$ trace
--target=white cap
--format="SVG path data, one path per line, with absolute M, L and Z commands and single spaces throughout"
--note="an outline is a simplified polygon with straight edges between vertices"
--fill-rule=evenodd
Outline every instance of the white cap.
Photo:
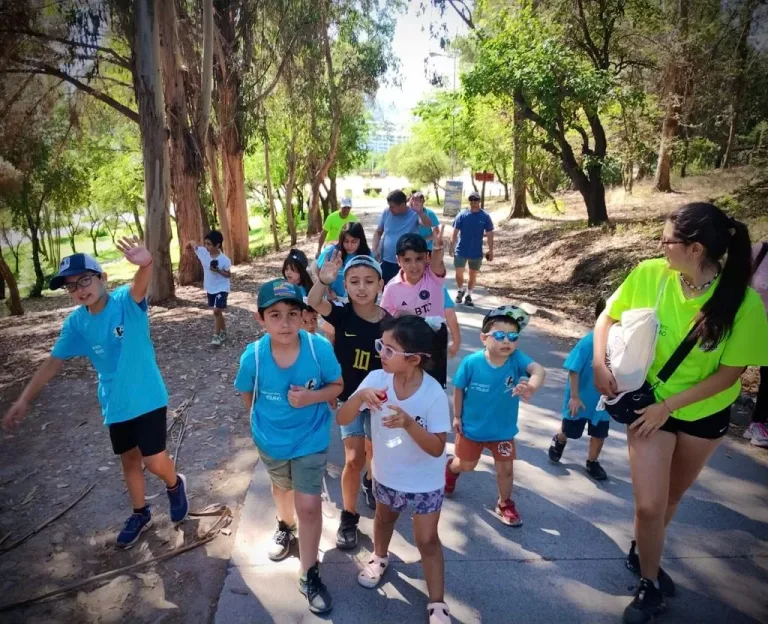
M 345 197 L 344 196 L 341 200 L 341 207 L 352 207 L 352 202 L 351 198 Z

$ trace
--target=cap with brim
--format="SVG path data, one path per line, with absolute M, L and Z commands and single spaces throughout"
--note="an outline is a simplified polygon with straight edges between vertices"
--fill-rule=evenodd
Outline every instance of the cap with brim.
M 276 279 L 265 283 L 260 287 L 257 297 L 257 305 L 260 310 L 271 306 L 281 301 L 288 301 L 296 303 L 304 308 L 304 297 L 302 292 L 299 287 L 283 279 Z
M 350 207 L 352 206 L 352 202 L 351 198 L 344 197 L 341 201 L 341 207 Z
M 83 253 L 77 253 L 61 259 L 58 272 L 50 281 L 49 288 L 53 291 L 64 286 L 67 277 L 79 275 L 89 272 L 92 272 L 100 275 L 104 272 L 97 261 L 87 254 Z
M 469 200 L 472 201 L 479 201 L 481 198 L 478 192 L 472 192 L 468 197 Z
M 382 268 L 378 261 L 369 256 L 359 255 L 351 259 L 346 265 L 343 270 L 343 276 L 352 268 L 361 266 L 368 267 L 376 271 L 381 278 L 382 274 Z
M 396 256 L 409 250 L 418 253 L 427 253 L 429 250 L 425 239 L 418 233 L 411 232 L 402 235 L 398 240 L 396 246 Z
M 529 314 L 519 307 L 511 305 L 505 305 L 496 308 L 487 313 L 484 319 L 483 324 L 484 324 L 489 320 L 495 318 L 506 318 L 517 323 L 520 332 L 526 327 L 529 322 L 530 318 Z

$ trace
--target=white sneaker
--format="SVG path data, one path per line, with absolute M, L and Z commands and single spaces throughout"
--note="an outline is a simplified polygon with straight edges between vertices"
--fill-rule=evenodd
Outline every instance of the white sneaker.
M 219 334 L 215 334 L 212 339 L 210 343 L 210 345 L 215 346 L 221 346 L 222 344 L 222 340 L 220 335 Z
M 768 448 L 768 426 L 762 423 L 751 423 L 750 427 L 751 431 L 751 445 L 762 448 Z

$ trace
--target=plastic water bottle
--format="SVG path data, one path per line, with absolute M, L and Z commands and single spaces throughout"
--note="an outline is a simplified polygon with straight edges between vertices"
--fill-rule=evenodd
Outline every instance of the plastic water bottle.
M 403 441 L 399 429 L 393 429 L 386 427 L 382 424 L 382 437 L 385 445 L 389 448 L 394 448 L 400 445 Z M 396 412 L 386 407 L 386 402 L 389 399 L 385 391 L 378 394 L 378 398 L 382 401 L 382 408 L 379 415 L 382 419 L 396 414 Z

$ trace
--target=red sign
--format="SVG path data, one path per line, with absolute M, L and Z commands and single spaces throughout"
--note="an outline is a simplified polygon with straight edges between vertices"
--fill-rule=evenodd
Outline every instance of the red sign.
M 474 179 L 481 182 L 485 181 L 486 182 L 494 182 L 494 173 L 490 172 L 482 171 L 484 172 L 474 172 Z

